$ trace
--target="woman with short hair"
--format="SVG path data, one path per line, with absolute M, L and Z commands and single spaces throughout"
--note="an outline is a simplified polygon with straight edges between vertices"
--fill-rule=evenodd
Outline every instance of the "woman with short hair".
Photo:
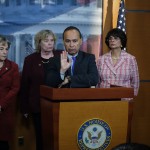
M 7 58 L 10 46 L 10 42 L 2 35 L 0 35 L 0 150 L 9 150 L 9 142 L 12 141 L 14 129 L 15 115 L 16 97 L 19 90 L 20 84 L 20 77 L 19 72 L 18 65 L 12 61 L 8 59 Z

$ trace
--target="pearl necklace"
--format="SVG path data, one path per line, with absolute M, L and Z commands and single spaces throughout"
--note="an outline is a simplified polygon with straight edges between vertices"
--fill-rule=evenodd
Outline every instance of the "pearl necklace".
M 45 63 L 43 64 L 48 63 L 49 63 L 49 59 L 48 61 L 43 61 L 42 59 L 42 63 Z

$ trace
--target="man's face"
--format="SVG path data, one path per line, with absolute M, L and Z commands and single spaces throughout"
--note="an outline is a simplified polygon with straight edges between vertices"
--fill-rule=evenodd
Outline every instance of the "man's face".
M 64 34 L 64 45 L 67 52 L 71 55 L 76 55 L 74 54 L 78 53 L 80 47 L 82 43 L 82 39 L 81 39 L 79 34 L 78 31 L 77 31 L 73 29 L 73 30 L 66 31 Z

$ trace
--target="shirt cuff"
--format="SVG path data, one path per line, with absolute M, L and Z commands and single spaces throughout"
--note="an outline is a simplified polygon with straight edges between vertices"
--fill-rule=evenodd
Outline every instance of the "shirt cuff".
M 60 73 L 60 76 L 63 81 L 65 77 L 65 74 Z

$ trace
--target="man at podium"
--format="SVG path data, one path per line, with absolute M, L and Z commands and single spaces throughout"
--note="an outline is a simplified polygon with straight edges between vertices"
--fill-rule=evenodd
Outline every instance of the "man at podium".
M 98 82 L 98 73 L 95 60 L 95 56 L 93 54 L 89 54 L 80 50 L 80 47 L 82 43 L 82 36 L 80 31 L 77 27 L 71 26 L 69 26 L 64 30 L 63 35 L 63 40 L 65 48 L 65 52 L 64 50 L 60 55 L 60 56 L 53 58 L 52 63 L 49 67 L 46 74 L 46 85 L 55 88 L 88 88 L 94 86 L 96 86 Z

